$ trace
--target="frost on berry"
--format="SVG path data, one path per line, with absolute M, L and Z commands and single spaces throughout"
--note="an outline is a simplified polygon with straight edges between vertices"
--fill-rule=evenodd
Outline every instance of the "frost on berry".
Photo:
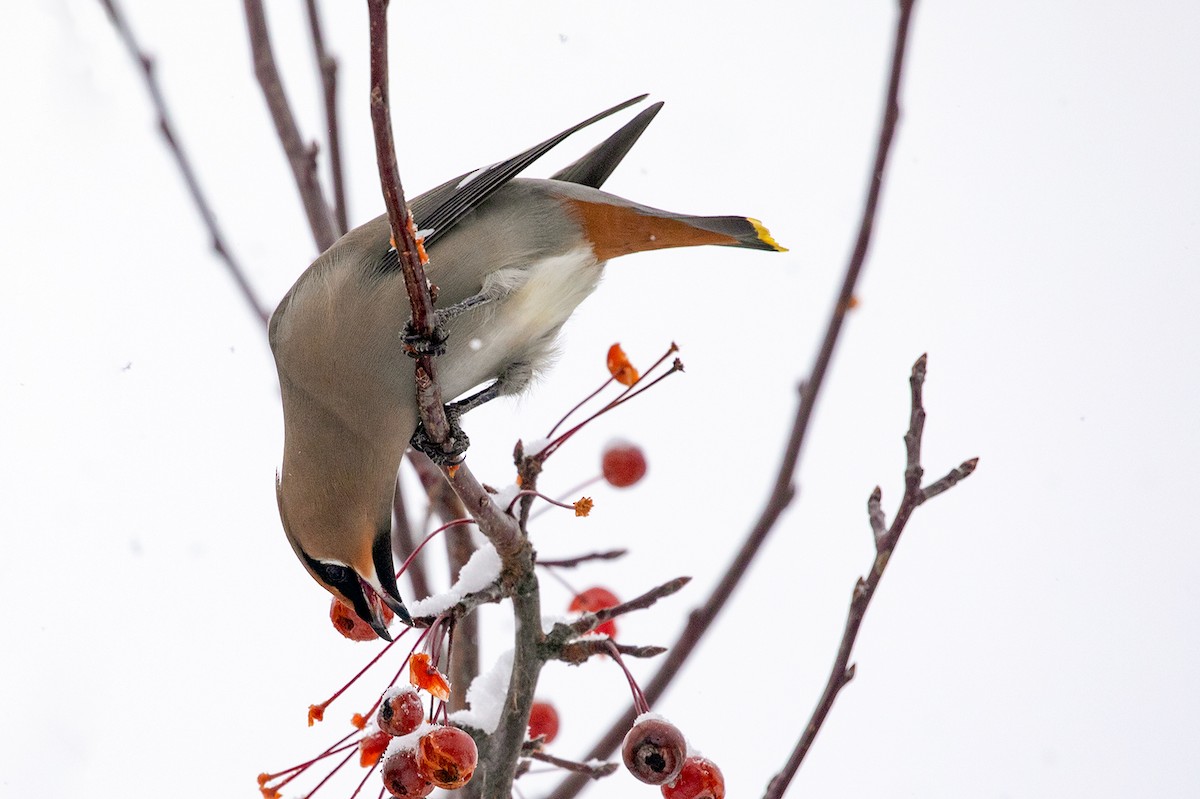
M 421 772 L 418 755 L 414 749 L 400 749 L 389 753 L 384 759 L 381 771 L 384 787 L 395 797 L 425 797 L 431 793 L 434 786 Z
M 569 607 L 569 612 L 578 613 L 595 611 L 616 606 L 621 602 L 611 591 L 601 587 L 592 587 L 582 592 L 574 597 Z M 607 635 L 611 638 L 615 638 L 617 631 L 615 621 L 611 619 L 601 623 L 594 628 L 593 632 Z
M 436 786 L 449 790 L 457 789 L 470 780 L 476 767 L 478 756 L 476 744 L 469 734 L 459 728 L 450 726 L 440 726 L 420 738 L 418 762 L 422 775 Z
M 662 785 L 661 789 L 664 799 L 724 799 L 725 787 L 722 773 L 716 764 L 706 758 L 698 756 L 687 757 L 679 774 L 672 782 Z
M 535 701 L 531 708 L 528 726 L 530 739 L 543 738 L 545 743 L 551 743 L 555 738 L 559 729 L 559 718 L 556 710 L 551 703 L 540 701 Z
M 687 746 L 683 735 L 673 724 L 653 716 L 643 716 L 626 735 L 622 747 L 622 754 L 625 765 L 632 775 L 644 783 L 661 785 L 675 779 L 681 771 L 687 752 Z
M 606 481 L 615 487 L 623 488 L 634 485 L 643 478 L 647 470 L 647 463 L 641 448 L 631 443 L 620 441 L 613 441 L 606 446 L 602 454 L 602 472 Z
M 354 610 L 340 600 L 335 598 L 331 601 L 330 614 L 330 620 L 337 631 L 349 640 L 358 641 L 377 641 L 379 637 L 369 624 L 358 617 Z M 392 611 L 383 605 L 383 619 L 386 624 L 390 624 L 393 617 Z
M 408 685 L 387 691 L 381 701 L 377 716 L 377 722 L 380 730 L 392 736 L 406 735 L 416 730 L 424 720 L 425 714 L 423 703 L 415 687 Z

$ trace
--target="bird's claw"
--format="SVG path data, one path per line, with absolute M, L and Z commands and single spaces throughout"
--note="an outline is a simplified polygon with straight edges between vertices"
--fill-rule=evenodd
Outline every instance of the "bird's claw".
M 430 335 L 426 336 L 415 331 L 410 320 L 405 326 L 402 341 L 406 352 L 414 358 L 422 355 L 439 356 L 445 354 L 448 337 L 444 332 L 441 325 L 436 325 Z
M 470 445 L 469 439 L 459 424 L 459 413 L 449 404 L 445 409 L 450 432 L 444 444 L 434 441 L 429 435 L 423 422 L 419 423 L 410 441 L 410 447 L 428 456 L 437 466 L 444 467 L 460 463 Z

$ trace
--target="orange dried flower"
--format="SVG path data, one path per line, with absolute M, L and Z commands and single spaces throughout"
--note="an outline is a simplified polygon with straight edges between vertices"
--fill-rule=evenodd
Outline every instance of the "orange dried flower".
M 607 356 L 607 367 L 613 378 L 623 385 L 632 386 L 639 378 L 639 373 L 632 365 L 618 342 L 610 347 Z
M 326 705 L 324 703 L 319 705 L 310 705 L 308 711 L 308 726 L 313 726 L 315 722 L 323 721 L 323 716 Z
M 594 503 L 590 497 L 582 497 L 574 503 L 574 509 L 576 517 L 585 517 L 589 515 Z
M 450 696 L 450 687 L 446 678 L 435 668 L 430 664 L 430 656 L 425 653 L 415 653 L 410 660 L 410 682 L 419 689 L 425 690 L 435 697 L 444 701 L 448 701 Z

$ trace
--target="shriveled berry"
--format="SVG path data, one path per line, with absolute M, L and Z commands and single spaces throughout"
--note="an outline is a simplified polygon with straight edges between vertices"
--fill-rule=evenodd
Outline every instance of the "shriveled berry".
M 679 774 L 672 782 L 662 785 L 661 790 L 664 799 L 724 799 L 725 787 L 722 773 L 716 764 L 706 758 L 698 756 L 691 756 L 686 758 Z
M 534 739 L 540 736 L 543 737 L 545 743 L 550 743 L 556 738 L 559 728 L 559 718 L 556 710 L 552 704 L 536 700 L 532 705 L 528 725 L 530 738 Z
M 620 604 L 620 600 L 610 591 L 601 587 L 592 587 L 575 596 L 569 607 L 569 612 L 592 612 Z M 617 631 L 615 621 L 610 619 L 594 627 L 594 632 L 605 634 L 614 639 Z
M 476 767 L 478 756 L 476 744 L 469 734 L 458 728 L 450 726 L 440 726 L 419 739 L 419 765 L 422 775 L 436 786 L 450 790 L 457 789 L 469 781 Z
M 330 619 L 334 626 L 341 635 L 353 641 L 369 641 L 378 640 L 378 635 L 369 624 L 358 617 L 354 610 L 337 598 L 331 600 Z M 383 605 L 384 623 L 391 623 L 393 616 L 392 611 Z
M 425 797 L 431 793 L 434 786 L 421 772 L 418 755 L 414 749 L 402 749 L 389 754 L 384 758 L 381 773 L 385 788 L 395 797 Z
M 389 744 L 392 736 L 382 731 L 377 731 L 363 737 L 360 741 L 360 766 L 369 768 L 377 763 Z
M 377 716 L 379 729 L 392 736 L 401 736 L 415 731 L 425 719 L 425 713 L 423 703 L 415 687 L 406 684 L 397 691 L 389 691 L 381 702 Z
M 659 785 L 670 782 L 679 775 L 686 757 L 687 747 L 683 734 L 672 724 L 656 717 L 646 717 L 637 722 L 626 735 L 622 747 L 622 754 L 625 765 L 633 776 L 645 783 Z
M 602 472 L 605 480 L 615 487 L 628 487 L 640 481 L 647 471 L 647 462 L 640 447 L 626 442 L 611 442 L 602 453 Z

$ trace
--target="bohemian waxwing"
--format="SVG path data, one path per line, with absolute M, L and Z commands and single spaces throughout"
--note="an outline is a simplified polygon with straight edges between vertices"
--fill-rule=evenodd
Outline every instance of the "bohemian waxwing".
M 283 464 L 276 484 L 283 530 L 300 560 L 319 583 L 347 604 L 382 637 L 391 640 L 381 615 L 385 603 L 407 623 L 410 619 L 398 594 L 390 543 L 393 496 L 400 461 L 418 425 L 413 372 L 403 338 L 411 310 L 386 216 L 380 216 L 343 236 L 302 274 L 270 318 L 269 335 L 279 374 L 285 425 Z M 427 279 L 437 287 L 437 305 L 447 347 L 437 364 L 443 395 L 452 398 L 491 381 L 466 407 L 496 396 L 519 393 L 552 354 L 556 335 L 578 304 L 597 287 L 606 260 L 651 249 L 709 244 L 783 251 L 760 223 L 744 217 L 698 217 L 665 212 L 604 193 L 599 188 L 663 105 L 649 107 L 584 157 L 548 179 L 516 179 L 516 175 L 572 133 L 645 98 L 641 96 L 603 112 L 517 156 L 461 176 L 415 198 L 410 207 L 429 256 Z

